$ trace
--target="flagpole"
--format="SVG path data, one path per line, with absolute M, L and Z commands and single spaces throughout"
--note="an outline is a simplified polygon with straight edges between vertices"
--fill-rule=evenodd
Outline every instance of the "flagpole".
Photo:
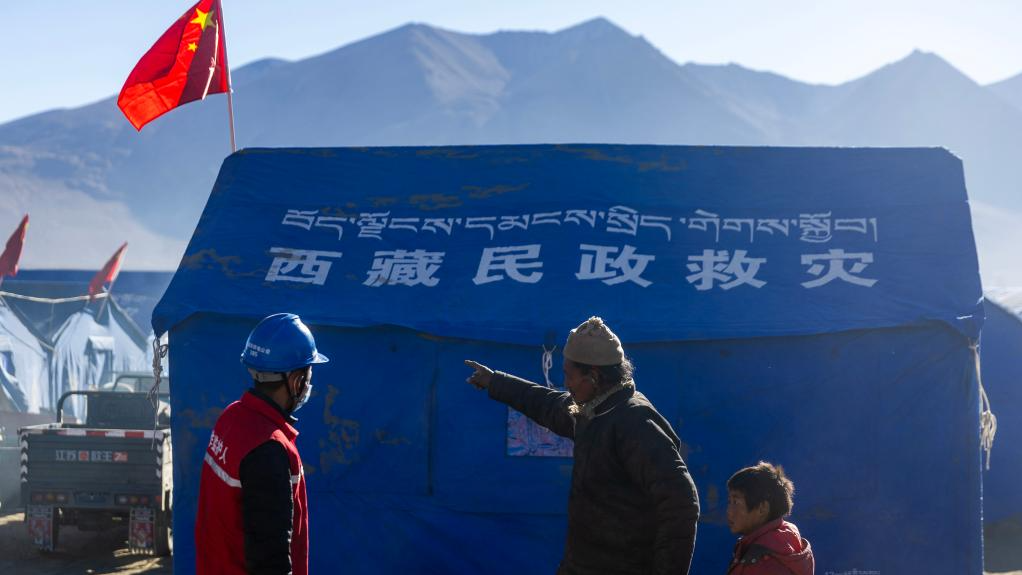
M 235 134 L 233 106 L 230 81 L 228 79 L 228 89 L 227 96 L 229 119 L 231 152 L 233 153 L 237 151 Z
M 113 281 L 110 286 L 110 289 L 105 292 L 106 297 L 104 297 L 96 316 L 96 320 L 100 319 L 107 303 L 110 297 L 110 292 L 112 291 Z M 87 302 L 86 306 L 89 304 Z
M 233 89 L 227 51 L 226 31 L 225 20 L 223 12 L 223 4 L 221 0 L 219 3 L 220 11 L 219 18 L 222 29 L 224 41 L 224 65 L 227 76 L 228 89 L 227 90 L 227 102 L 229 122 L 231 153 L 237 152 L 233 104 L 233 99 L 232 95 Z
M 112 296 L 112 290 L 119 274 L 113 278 L 105 292 L 105 297 L 96 316 L 97 320 L 100 319 L 104 310 Z

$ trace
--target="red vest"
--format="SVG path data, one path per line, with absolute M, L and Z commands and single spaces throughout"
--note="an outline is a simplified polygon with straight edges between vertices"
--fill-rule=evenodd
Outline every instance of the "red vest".
M 241 399 L 228 406 L 216 421 L 206 453 L 201 476 L 195 532 L 197 574 L 246 574 L 241 501 L 240 465 L 243 458 L 253 449 L 268 441 L 277 441 L 286 449 L 290 464 L 293 507 L 293 519 L 291 553 L 293 575 L 308 575 L 308 512 L 305 483 L 301 460 L 294 442 L 298 432 L 281 414 L 265 401 L 247 392 Z

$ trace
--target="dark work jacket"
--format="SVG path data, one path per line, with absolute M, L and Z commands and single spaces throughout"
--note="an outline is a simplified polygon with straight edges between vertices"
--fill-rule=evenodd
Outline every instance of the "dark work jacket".
M 293 506 L 291 474 L 287 452 L 279 442 L 267 441 L 249 452 L 241 461 L 239 477 L 242 485 L 242 517 L 244 534 L 245 563 L 250 574 L 284 575 L 292 573 L 290 550 L 291 546 Z M 268 396 L 253 388 L 249 393 L 268 403 L 292 425 L 298 421 Z
M 497 372 L 489 385 L 489 396 L 506 404 L 557 434 L 574 440 L 574 461 L 568 509 L 568 529 L 565 554 L 558 570 L 559 575 L 603 574 L 626 575 L 638 574 L 684 575 L 688 573 L 694 547 L 699 507 L 696 489 L 679 452 L 680 440 L 669 424 L 643 395 L 632 388 L 626 388 L 610 396 L 598 406 L 592 419 L 569 414 L 570 394 Z
M 295 441 L 299 433 L 292 424 L 294 420 L 281 411 L 268 397 L 252 390 L 225 408 L 217 419 L 207 446 L 200 481 L 194 536 L 196 547 L 196 575 L 308 574 L 308 503 L 302 463 Z

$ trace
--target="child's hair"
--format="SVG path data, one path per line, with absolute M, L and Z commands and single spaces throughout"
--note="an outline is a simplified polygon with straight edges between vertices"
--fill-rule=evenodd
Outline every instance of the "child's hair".
M 752 510 L 765 500 L 769 503 L 770 513 L 768 521 L 787 516 L 791 513 L 793 502 L 794 485 L 785 475 L 782 466 L 760 461 L 757 465 L 744 468 L 735 473 L 726 483 L 729 490 L 741 492 L 744 496 L 747 509 Z

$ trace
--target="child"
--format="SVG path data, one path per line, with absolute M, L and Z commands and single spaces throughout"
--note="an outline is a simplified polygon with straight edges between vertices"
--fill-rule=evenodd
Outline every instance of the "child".
M 728 495 L 727 521 L 732 533 L 740 536 L 727 575 L 814 575 L 814 560 L 809 541 L 801 537 L 796 526 L 783 519 L 791 513 L 794 485 L 785 475 L 781 466 L 760 461 L 757 465 L 739 470 L 727 481 Z

